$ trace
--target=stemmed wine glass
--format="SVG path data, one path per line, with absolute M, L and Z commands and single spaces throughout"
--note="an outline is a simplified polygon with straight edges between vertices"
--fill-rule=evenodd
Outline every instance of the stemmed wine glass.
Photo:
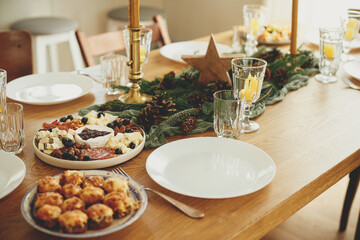
M 243 8 L 243 16 L 245 28 L 246 35 L 245 52 L 247 56 L 250 56 L 254 54 L 257 50 L 256 45 L 257 47 L 258 42 L 257 41 L 257 36 L 260 35 L 264 28 L 266 17 L 266 9 L 264 6 L 258 5 L 245 5 Z
M 356 59 L 354 56 L 348 54 L 351 49 L 351 45 L 353 41 L 358 33 L 360 24 L 358 20 L 350 15 L 342 15 L 341 18 L 341 24 L 344 31 L 345 32 L 343 44 L 343 53 L 341 56 L 341 60 L 346 62 L 348 61 L 352 61 Z
M 244 98 L 244 118 L 242 126 L 242 132 L 253 132 L 259 130 L 259 124 L 249 119 L 251 114 L 250 109 L 252 103 L 256 102 L 260 95 L 261 91 L 267 63 L 265 60 L 260 59 L 256 58 L 241 57 L 239 58 L 233 58 L 232 63 L 233 83 L 234 93 L 237 98 Z
M 149 54 L 151 49 L 152 31 L 150 28 L 142 28 L 140 32 L 140 67 L 142 70 L 143 65 L 147 63 L 148 62 Z M 130 59 L 130 33 L 128 29 L 124 29 L 123 32 L 124 39 L 126 46 L 126 50 L 127 58 Z

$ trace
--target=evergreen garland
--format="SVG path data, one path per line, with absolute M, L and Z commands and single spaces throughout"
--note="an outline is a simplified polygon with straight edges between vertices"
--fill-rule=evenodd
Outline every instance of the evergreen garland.
M 138 83 L 142 92 L 155 96 L 166 92 L 166 98 L 171 98 L 175 105 L 176 111 L 161 123 L 151 126 L 146 132 L 146 147 L 155 147 L 166 143 L 165 135 L 171 136 L 177 134 L 182 134 L 180 127 L 180 123 L 188 116 L 195 116 L 199 121 L 197 126 L 189 133 L 202 132 L 213 127 L 213 102 L 212 96 L 215 91 L 229 88 L 226 84 L 219 82 L 207 84 L 206 86 L 198 85 L 198 81 L 200 73 L 197 69 L 190 67 L 177 76 L 172 72 L 165 74 L 163 78 L 157 78 L 152 81 L 143 80 Z M 296 56 L 281 53 L 277 48 L 268 49 L 262 46 L 254 56 L 255 57 L 266 59 L 268 63 L 267 70 L 269 78 L 264 80 L 261 94 L 259 99 L 256 103 L 252 105 L 252 117 L 258 116 L 265 110 L 265 106 L 281 101 L 289 90 L 295 90 L 307 84 L 308 76 L 318 71 L 318 60 L 311 51 L 303 50 L 299 50 Z M 146 106 L 146 104 L 134 104 L 124 103 L 118 100 L 113 100 L 105 103 L 99 106 L 93 106 L 79 111 L 80 116 L 86 114 L 88 111 L 93 110 L 116 112 L 117 115 L 124 111 L 128 113 L 133 113 L 132 118 L 138 124 L 137 118 L 139 114 Z M 123 90 L 130 89 L 123 86 L 114 86 Z M 228 74 L 232 76 L 231 69 Z

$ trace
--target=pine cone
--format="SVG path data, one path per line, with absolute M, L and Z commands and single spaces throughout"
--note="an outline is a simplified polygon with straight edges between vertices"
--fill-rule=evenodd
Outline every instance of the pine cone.
M 165 96 L 166 96 L 166 92 L 163 93 L 158 95 L 153 96 L 152 100 L 149 102 L 148 106 L 150 106 L 158 110 L 160 116 L 167 116 L 171 114 L 172 112 L 176 111 L 176 109 L 172 107 L 176 104 L 172 102 L 172 98 L 171 97 L 166 99 Z
M 145 129 L 145 131 L 148 131 L 152 125 L 156 125 L 157 123 L 156 124 L 158 117 L 158 111 L 155 109 L 149 106 L 147 106 L 141 111 L 137 118 L 139 124 L 143 125 Z
M 152 125 L 156 125 L 168 118 L 169 115 L 176 110 L 176 109 L 172 107 L 176 104 L 174 103 L 173 103 L 171 98 L 165 99 L 166 93 L 162 93 L 162 94 L 154 96 L 153 97 L 152 99 L 147 105 L 140 113 L 137 118 L 139 124 L 143 125 L 146 131 L 148 131 Z
M 211 90 L 212 94 L 216 92 L 216 91 L 223 90 L 229 90 L 233 87 L 229 84 L 229 82 L 222 81 L 218 81 L 216 82 L 211 86 Z
M 160 82 L 157 88 L 159 90 L 165 90 L 172 89 L 174 84 L 175 73 L 172 71 L 170 72 L 164 76 L 162 80 Z
M 272 50 L 270 51 L 265 52 L 260 54 L 255 57 L 260 58 L 266 61 L 267 61 L 268 64 L 275 62 L 278 59 L 283 57 L 284 56 L 280 50 L 276 48 L 272 48 Z
M 310 58 L 300 66 L 302 67 L 300 68 L 307 69 L 305 68 L 310 68 L 314 67 L 315 63 L 314 65 L 314 59 Z
M 181 123 L 181 130 L 184 134 L 188 134 L 190 132 L 196 127 L 198 123 L 198 119 L 194 116 L 189 116 L 185 118 Z
M 182 80 L 186 81 L 190 83 L 195 83 L 195 82 L 197 79 L 196 74 L 192 72 L 185 72 L 184 74 L 180 76 Z
M 271 70 L 270 72 L 269 68 L 266 68 L 265 72 L 264 81 L 266 81 L 270 79 L 271 75 Z
M 195 93 L 191 95 L 190 94 L 187 98 L 187 101 L 192 105 L 196 107 L 200 107 L 201 106 L 205 103 L 208 102 L 213 101 L 212 97 L 204 95 L 205 94 L 199 93 Z
M 273 77 L 274 81 L 275 79 L 275 83 L 278 88 L 283 88 L 284 86 L 288 81 L 288 71 L 286 69 L 282 68 L 279 68 L 274 72 Z

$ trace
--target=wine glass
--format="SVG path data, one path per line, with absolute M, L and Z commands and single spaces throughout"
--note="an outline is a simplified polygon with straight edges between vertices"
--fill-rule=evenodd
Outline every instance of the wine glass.
M 148 62 L 149 54 L 151 49 L 152 31 L 150 28 L 142 28 L 140 32 L 140 65 L 141 71 L 143 66 L 143 65 L 147 63 Z M 130 31 L 126 28 L 123 32 L 124 39 L 126 46 L 126 50 L 127 58 L 130 59 Z
M 340 58 L 342 50 L 342 46 L 344 38 L 344 32 L 342 28 L 338 27 L 322 27 L 319 29 L 320 35 L 320 43 L 319 47 L 320 53 L 320 57 L 319 66 L 320 74 L 316 75 L 315 79 L 323 83 L 332 83 L 337 81 L 336 73 L 339 67 L 340 63 Z
M 257 40 L 258 35 L 260 35 L 264 28 L 266 17 L 266 9 L 264 6 L 258 5 L 244 5 L 243 10 L 243 16 L 245 28 L 246 35 L 245 52 L 247 56 L 250 56 L 256 53 L 257 49 L 256 47 L 258 43 Z
M 266 61 L 258 58 L 241 57 L 239 58 L 233 58 L 232 63 L 233 83 L 234 93 L 237 98 L 244 98 L 244 118 L 242 126 L 242 132 L 253 132 L 259 129 L 259 124 L 249 119 L 251 114 L 250 108 L 252 103 L 256 102 L 260 95 L 261 91 L 267 63 Z
M 344 31 L 345 32 L 343 44 L 343 53 L 341 56 L 341 60 L 345 62 L 350 61 L 356 60 L 355 56 L 350 55 L 347 53 L 349 53 L 351 49 L 351 45 L 357 34 L 358 33 L 360 24 L 359 25 L 359 20 L 358 20 L 350 15 L 342 15 L 341 18 L 341 24 Z

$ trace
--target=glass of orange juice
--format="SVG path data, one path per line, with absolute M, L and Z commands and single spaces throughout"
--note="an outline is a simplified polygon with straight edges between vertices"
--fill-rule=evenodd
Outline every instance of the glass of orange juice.
M 320 27 L 320 43 L 319 47 L 320 51 L 320 62 L 319 64 L 320 74 L 316 75 L 315 79 L 323 83 L 332 83 L 337 81 L 336 73 L 339 67 L 340 62 L 340 58 L 342 51 L 342 47 L 344 36 L 344 30 L 340 27 Z
M 360 21 L 354 17 L 350 15 L 342 15 L 341 18 L 341 22 L 343 30 L 345 31 L 343 45 L 343 53 L 341 56 L 341 60 L 346 62 L 348 61 L 352 61 L 356 59 L 355 56 L 349 55 L 352 46 L 351 46 L 353 41 L 356 37 L 359 31 L 360 23 Z
M 267 63 L 265 60 L 260 59 L 256 58 L 241 57 L 239 58 L 234 58 L 232 62 L 233 86 L 235 97 L 243 99 L 244 105 L 244 119 L 242 125 L 242 132 L 253 132 L 258 130 L 260 126 L 255 122 L 250 120 L 251 112 L 251 104 L 257 101 L 260 96 Z
M 142 70 L 143 65 L 147 63 L 148 62 L 149 54 L 151 49 L 152 31 L 150 28 L 142 28 L 140 32 L 140 62 L 141 68 Z M 130 30 L 127 29 L 123 30 L 123 32 L 124 39 L 126 46 L 126 53 L 129 60 L 130 58 L 130 36 L 129 31 Z

